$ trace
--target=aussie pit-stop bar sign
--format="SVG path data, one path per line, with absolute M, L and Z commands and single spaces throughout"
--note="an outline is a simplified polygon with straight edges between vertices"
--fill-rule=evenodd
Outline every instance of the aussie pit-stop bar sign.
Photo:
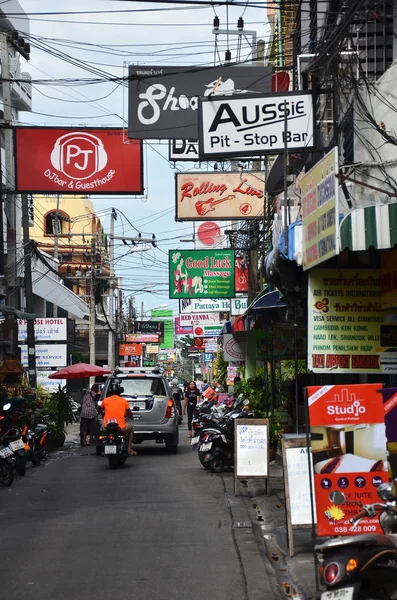
M 140 139 L 198 139 L 198 101 L 201 96 L 207 97 L 214 94 L 245 94 L 249 92 L 267 93 L 271 91 L 272 72 L 270 67 L 241 66 L 187 67 L 138 66 L 134 65 L 129 67 L 129 98 L 128 137 Z
M 303 150 L 312 148 L 314 144 L 314 122 L 312 94 L 294 92 L 293 93 L 245 95 L 224 97 L 201 98 L 199 104 L 199 155 L 201 159 L 220 157 L 239 157 L 282 153 L 286 143 L 288 150 Z M 285 127 L 285 111 L 287 115 L 287 127 Z

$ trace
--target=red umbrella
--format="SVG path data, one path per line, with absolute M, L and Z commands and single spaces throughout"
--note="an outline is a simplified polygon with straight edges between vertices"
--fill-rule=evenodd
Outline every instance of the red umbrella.
M 49 378 L 54 379 L 81 379 L 110 374 L 111 370 L 102 368 L 102 367 L 90 364 L 84 363 L 77 363 L 59 370 L 49 375 Z

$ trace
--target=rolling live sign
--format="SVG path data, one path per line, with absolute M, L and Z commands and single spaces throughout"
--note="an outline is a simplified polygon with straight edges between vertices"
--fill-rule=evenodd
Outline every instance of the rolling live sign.
M 355 525 L 350 524 L 350 519 L 360 511 L 359 501 L 363 504 L 374 504 L 377 500 L 377 488 L 380 484 L 388 481 L 388 465 L 386 461 L 386 442 L 384 409 L 381 391 L 382 384 L 368 384 L 327 386 L 306 388 L 308 401 L 317 521 L 317 535 L 322 536 L 353 535 L 368 533 L 383 533 L 377 518 L 365 518 Z M 347 502 L 341 505 L 333 503 L 332 492 L 339 491 L 343 493 Z
M 306 270 L 329 259 L 339 253 L 339 236 L 338 217 L 339 213 L 338 196 L 338 181 L 336 177 L 338 170 L 338 148 L 335 148 L 306 173 L 302 179 L 301 187 L 303 241 L 303 269 Z
M 203 251 L 199 250 L 169 250 L 169 298 L 230 298 L 235 296 L 235 287 L 234 250 Z
M 259 172 L 253 173 L 225 172 L 203 173 L 179 173 L 175 174 L 176 194 L 176 221 L 185 221 L 192 220 L 196 221 L 212 219 L 219 220 L 244 219 L 258 218 L 263 214 L 264 204 L 264 173 Z
M 379 270 L 327 269 L 312 269 L 309 274 L 308 301 L 308 370 L 317 373 L 323 373 L 330 369 L 334 373 L 379 373 L 388 370 L 380 364 L 381 327 L 390 317 L 382 310 L 381 299 L 381 275 Z
M 214 96 L 218 94 L 243 93 L 247 90 L 258 93 L 266 93 L 271 91 L 272 79 L 271 67 L 239 66 L 194 67 L 166 66 L 144 66 L 130 65 L 129 70 L 129 92 L 128 133 L 129 137 L 141 139 L 198 139 L 198 101 L 201 96 Z
M 143 177 L 142 144 L 141 140 L 129 140 L 122 129 L 62 129 L 38 127 L 16 128 L 16 188 L 18 192 L 77 194 L 92 193 L 143 194 Z
M 286 145 L 289 151 L 311 149 L 314 145 L 314 123 L 312 95 L 308 93 L 292 92 L 267 95 L 248 95 L 240 96 L 201 98 L 199 105 L 199 155 L 201 159 L 210 159 L 218 156 L 227 157 L 239 157 L 283 153 Z

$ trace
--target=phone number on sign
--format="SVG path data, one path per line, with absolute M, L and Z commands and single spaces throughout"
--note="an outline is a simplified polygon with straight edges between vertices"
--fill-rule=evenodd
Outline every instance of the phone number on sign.
M 334 528 L 335 533 L 347 533 L 348 531 L 354 533 L 360 533 L 374 532 L 378 531 L 376 525 L 365 525 L 361 526 L 361 525 L 356 526 L 353 524 L 349 526 L 337 527 Z

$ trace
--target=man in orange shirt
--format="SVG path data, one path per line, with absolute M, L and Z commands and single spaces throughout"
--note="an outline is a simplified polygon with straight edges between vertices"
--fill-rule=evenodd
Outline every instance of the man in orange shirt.
M 134 455 L 138 454 L 132 449 L 133 436 L 134 434 L 132 424 L 127 424 L 126 419 L 126 415 L 131 419 L 133 419 L 133 414 L 126 399 L 121 397 L 120 395 L 123 391 L 123 387 L 111 385 L 109 390 L 113 395 L 109 396 L 102 401 L 101 407 L 104 417 L 104 425 L 106 425 L 110 419 L 116 420 L 123 434 L 128 434 L 128 455 Z

